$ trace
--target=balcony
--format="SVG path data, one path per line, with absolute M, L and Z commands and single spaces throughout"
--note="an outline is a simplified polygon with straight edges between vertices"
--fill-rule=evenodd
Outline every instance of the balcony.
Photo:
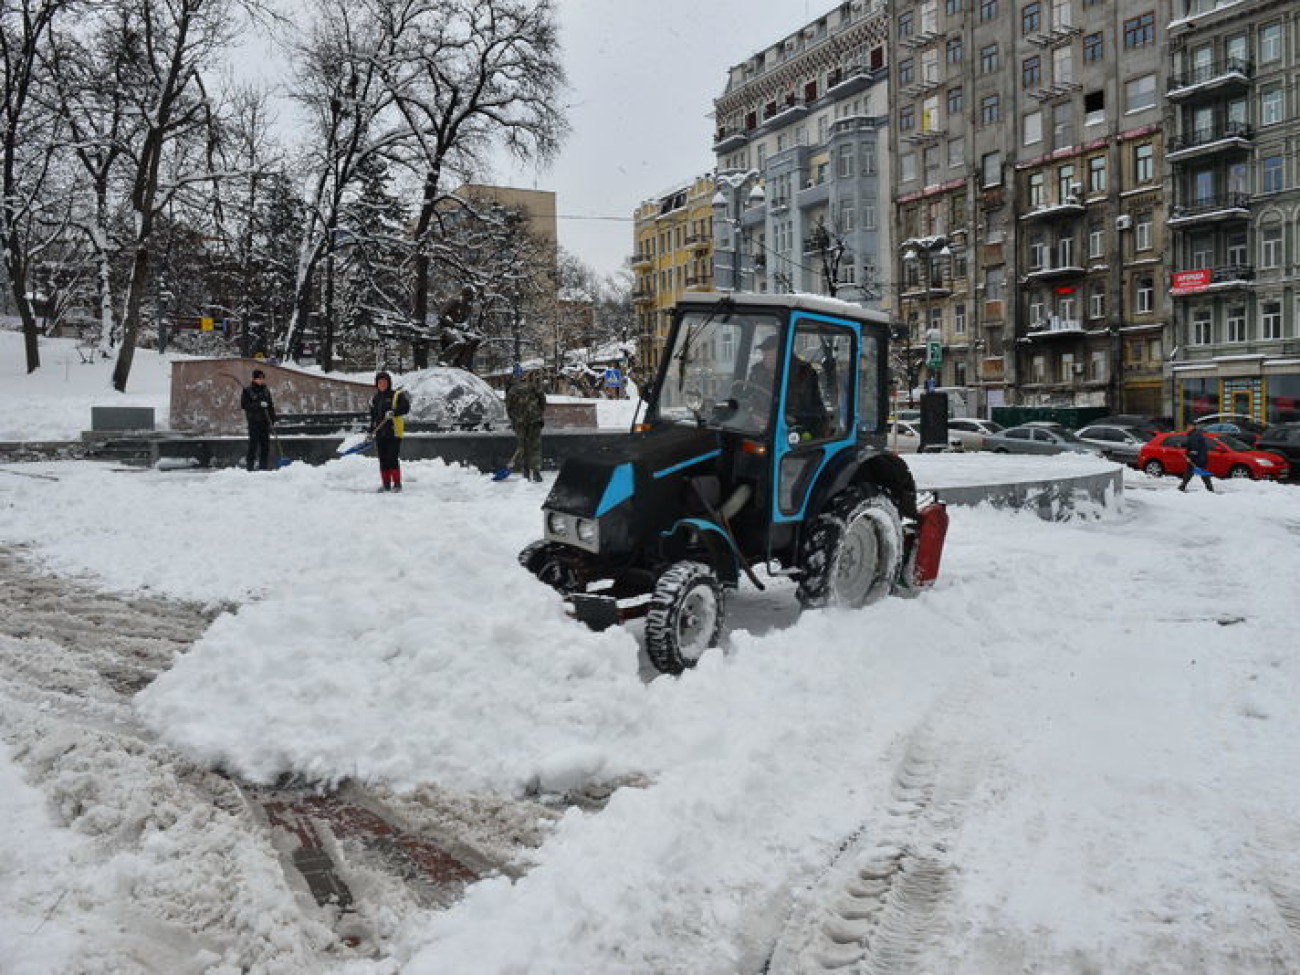
M 1218 222 L 1247 220 L 1250 215 L 1250 195 L 1243 193 L 1231 193 L 1218 196 L 1199 199 L 1187 204 L 1175 204 L 1167 221 L 1169 227 L 1180 227 L 1195 224 L 1208 224 Z
M 827 81 L 826 94 L 839 99 L 865 89 L 875 80 L 876 73 L 861 65 L 855 65 L 843 70 L 836 70 L 831 73 Z M 885 69 L 881 70 L 882 75 Z
M 1249 287 L 1255 276 L 1255 269 L 1253 265 L 1234 264 L 1211 268 L 1176 272 L 1172 275 L 1170 295 L 1176 298 L 1195 296 L 1211 292 L 1235 290 Z
M 919 283 L 913 283 L 903 286 L 907 289 L 900 293 L 900 300 L 905 301 L 928 301 L 932 299 L 949 297 L 952 293 L 952 289 L 949 283 L 941 281 L 933 281 L 928 289 Z
M 634 290 L 631 294 L 631 299 L 634 305 L 649 305 L 654 303 L 655 299 L 655 293 L 653 289 L 644 287 Z
M 1200 66 L 1182 74 L 1171 75 L 1168 82 L 1167 97 L 1172 101 L 1188 99 L 1204 93 L 1217 93 L 1224 90 L 1242 89 L 1249 85 L 1254 73 L 1253 61 L 1234 57 L 1209 65 Z
M 1020 215 L 1019 219 L 1024 222 L 1049 221 L 1067 217 L 1077 217 L 1083 215 L 1086 211 L 1086 207 L 1080 196 L 1070 196 L 1064 202 L 1040 204 L 1029 211 Z
M 688 250 L 693 252 L 706 250 L 712 245 L 713 239 L 709 234 L 698 233 L 690 235 L 686 238 L 685 245 Z
M 688 289 L 712 290 L 714 282 L 712 274 L 697 273 L 687 276 L 685 283 Z
M 730 152 L 743 147 L 749 142 L 749 130 L 722 127 L 717 130 L 713 147 L 713 151 L 718 154 Z
M 631 264 L 633 268 L 641 267 L 645 267 L 653 264 L 654 260 L 653 256 L 645 252 L 635 252 L 631 258 Z
M 1253 144 L 1253 128 L 1248 124 L 1241 122 L 1227 122 L 1215 126 L 1198 129 L 1170 138 L 1165 158 L 1171 163 L 1194 157 L 1200 157 L 1222 152 L 1241 152 L 1250 150 Z
M 1071 277 L 1080 276 L 1086 273 L 1086 269 L 1075 262 L 1055 265 L 1032 265 L 1023 279 L 1025 283 L 1048 281 Z
M 1030 322 L 1026 335 L 1031 338 L 1042 338 L 1068 334 L 1079 336 L 1085 332 L 1083 321 L 1079 319 L 1065 318 L 1056 315 L 1053 315 Z

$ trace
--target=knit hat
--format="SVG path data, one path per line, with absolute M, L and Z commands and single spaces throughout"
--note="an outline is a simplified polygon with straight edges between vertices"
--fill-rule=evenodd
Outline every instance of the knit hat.
M 259 369 L 254 369 L 252 373 L 252 378 L 254 379 L 265 378 L 265 375 L 263 371 Z
M 378 386 L 380 380 L 387 380 L 391 389 L 392 383 L 392 379 L 390 374 L 386 371 L 381 371 L 376 374 L 375 381 L 375 385 Z
M 523 377 L 525 373 L 523 368 L 520 364 L 515 364 L 513 371 L 513 375 L 515 379 L 519 379 Z

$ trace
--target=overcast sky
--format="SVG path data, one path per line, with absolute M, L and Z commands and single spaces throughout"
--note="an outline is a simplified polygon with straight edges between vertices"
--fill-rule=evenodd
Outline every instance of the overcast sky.
M 613 272 L 633 250 L 631 214 L 640 203 L 712 168 L 713 99 L 722 93 L 727 69 L 837 5 L 831 0 L 558 0 L 566 68 L 571 89 L 569 115 L 573 133 L 550 171 L 510 168 L 496 174 L 500 182 L 557 192 L 560 244 L 601 273 Z

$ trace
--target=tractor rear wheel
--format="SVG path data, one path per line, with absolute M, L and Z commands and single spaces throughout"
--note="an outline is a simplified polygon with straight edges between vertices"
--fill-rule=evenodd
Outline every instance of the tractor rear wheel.
M 835 497 L 826 510 L 816 518 L 801 547 L 799 562 L 802 573 L 797 592 L 801 604 L 808 609 L 829 606 L 848 608 L 863 607 L 889 594 L 898 575 L 903 555 L 903 530 L 898 512 L 892 501 L 872 488 L 850 487 Z
M 647 656 L 661 673 L 678 674 L 693 666 L 707 649 L 717 646 L 720 640 L 725 616 L 725 601 L 720 583 L 707 564 L 691 561 L 673 563 L 658 579 L 651 597 L 645 623 L 645 641 Z

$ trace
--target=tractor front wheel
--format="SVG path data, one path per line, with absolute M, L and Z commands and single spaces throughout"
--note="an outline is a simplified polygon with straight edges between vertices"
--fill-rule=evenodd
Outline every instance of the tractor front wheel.
M 831 607 L 861 608 L 889 594 L 898 575 L 903 555 L 903 532 L 899 515 L 892 501 L 874 490 L 850 487 L 834 498 L 826 511 L 817 517 L 801 545 L 800 560 L 802 574 L 796 594 L 805 608 Z
M 725 616 L 725 604 L 721 585 L 710 568 L 700 562 L 682 561 L 672 565 L 659 577 L 651 597 L 645 623 L 645 641 L 647 656 L 661 673 L 678 674 L 695 665 L 705 650 L 717 646 L 720 640 Z

